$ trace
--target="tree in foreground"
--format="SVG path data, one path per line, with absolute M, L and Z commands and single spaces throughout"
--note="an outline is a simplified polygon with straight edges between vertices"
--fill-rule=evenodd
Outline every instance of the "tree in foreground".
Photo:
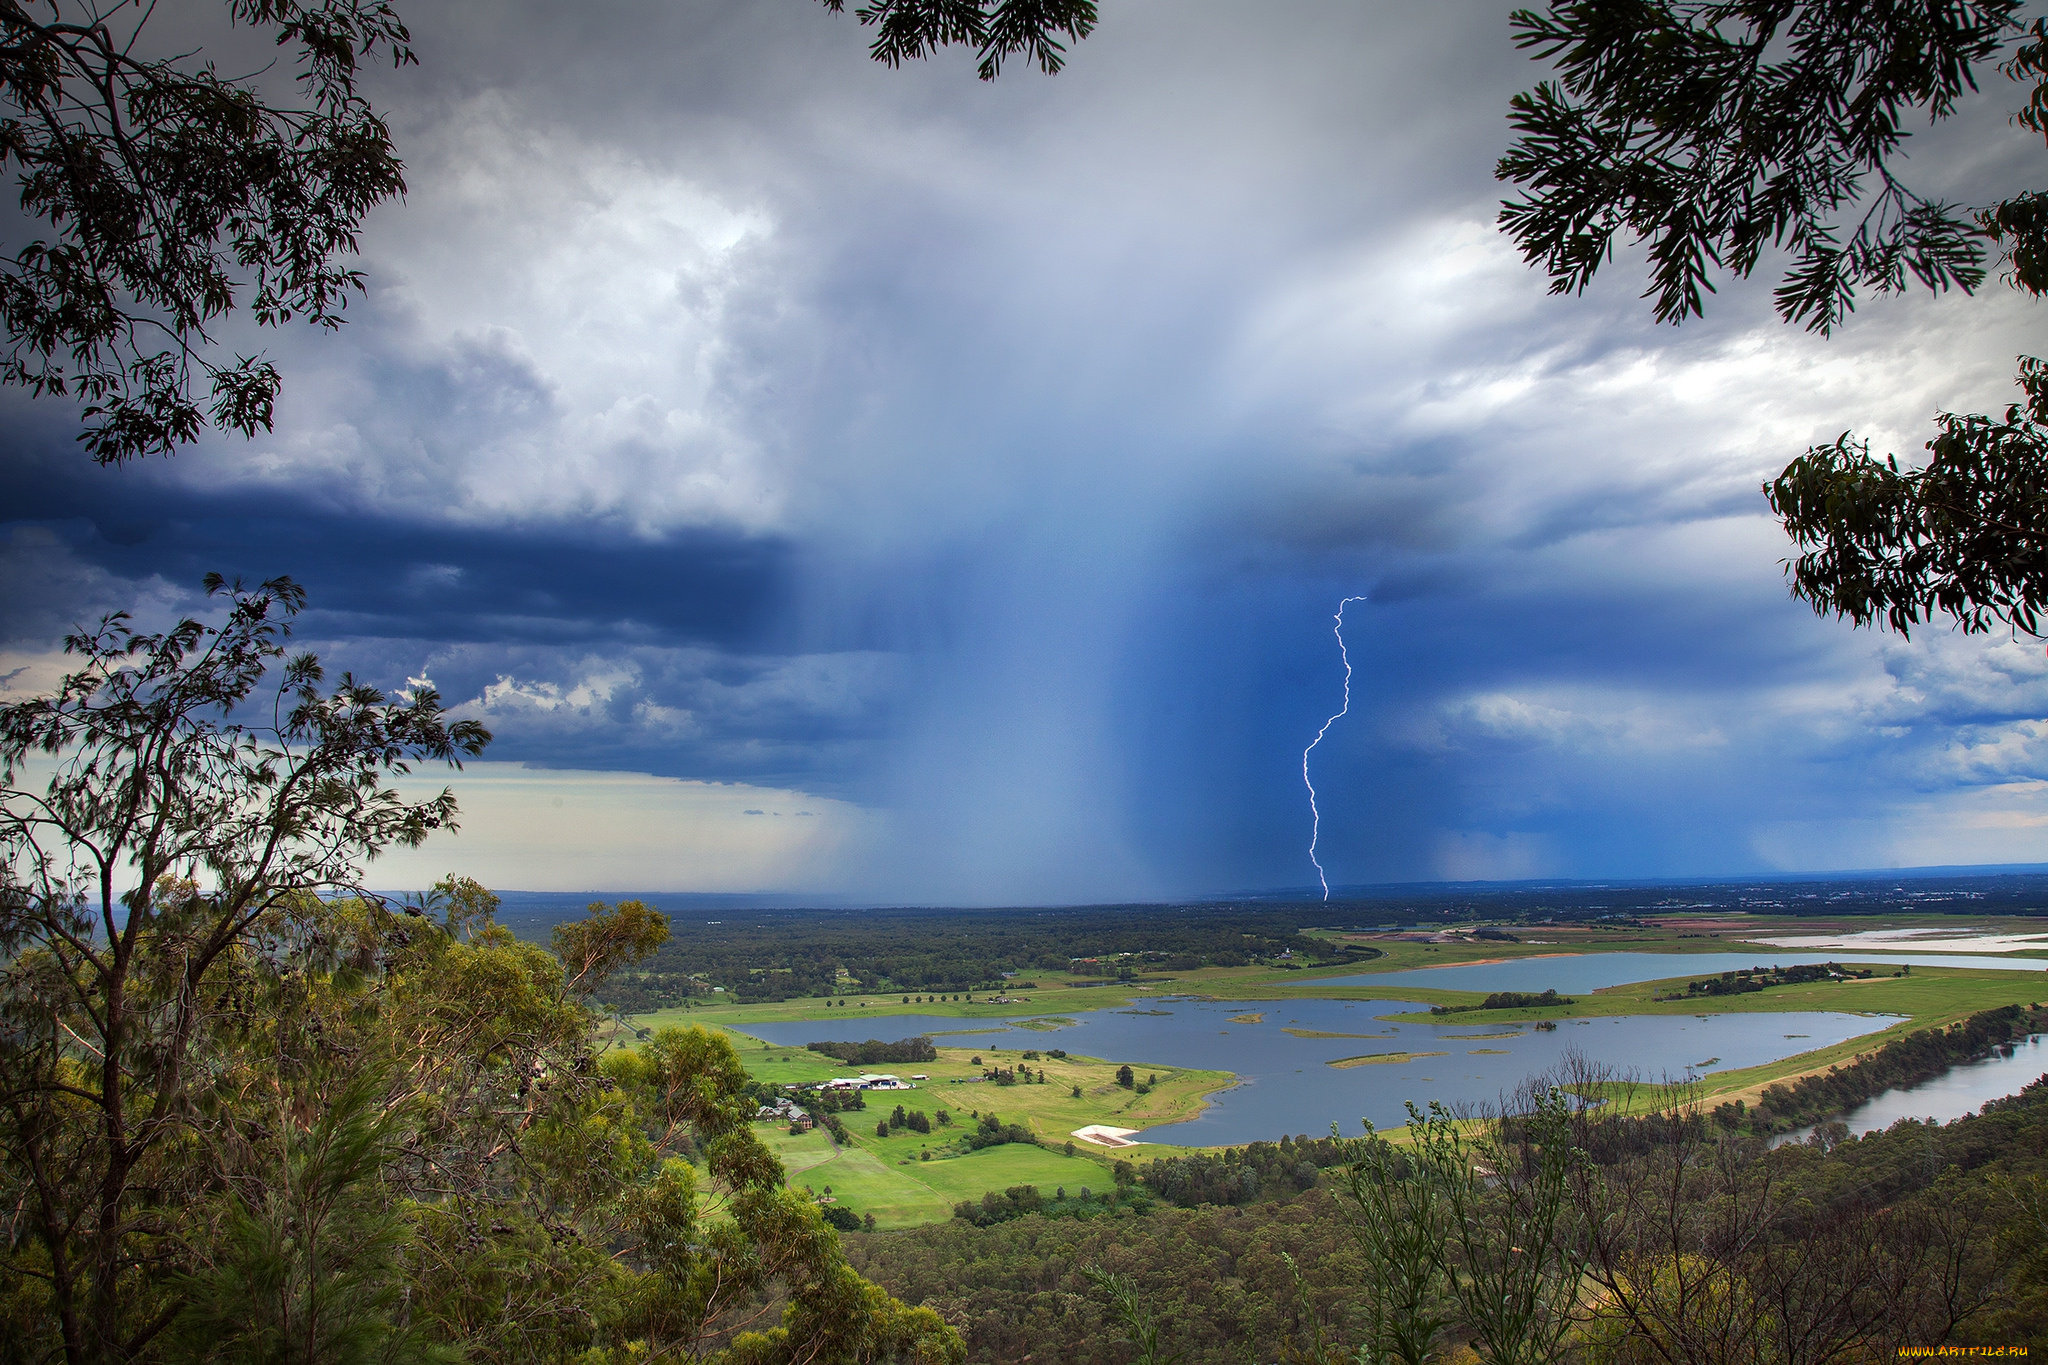
M 1094 0 L 871 0 L 854 11 L 861 24 L 878 30 L 870 50 L 874 58 L 892 67 L 923 58 L 942 48 L 959 45 L 976 48 L 978 76 L 985 81 L 995 80 L 1007 59 L 1022 54 L 1049 76 L 1063 67 L 1066 48 L 1060 37 L 1076 42 L 1089 36 L 1099 17 Z M 844 0 L 820 0 L 829 11 L 842 12 Z
M 1744 279 L 1775 253 L 1788 262 L 1774 298 L 1781 317 L 1827 334 L 1853 311 L 1860 291 L 1977 289 L 1995 251 L 2012 286 L 2037 297 L 2048 285 L 2048 196 L 2031 190 L 1974 210 L 1918 194 L 1900 174 L 1909 118 L 1948 119 L 1988 65 L 2035 86 L 2014 120 L 2048 136 L 2048 20 L 2023 27 L 2019 0 L 1867 5 L 1854 0 L 1716 4 L 1689 0 L 1554 0 L 1547 12 L 1516 12 L 1517 44 L 1558 73 L 1511 103 L 1518 138 L 1497 171 L 1524 191 L 1502 206 L 1500 224 L 1558 293 L 1584 291 L 1624 237 L 1647 246 L 1654 316 L 1673 323 L 1701 314 L 1717 273 Z M 2003 625 L 2032 633 L 2048 582 L 2041 502 L 2040 368 L 2023 358 L 2020 382 L 2029 397 L 2005 419 L 1943 414 L 1924 469 L 1902 472 L 1846 435 L 1797 459 L 1764 491 L 1801 553 L 1788 567 L 1794 592 L 1820 611 L 1905 632 L 1938 611 L 1969 632 Z
M 957 1361 L 959 1337 L 930 1311 L 905 1307 L 852 1272 L 812 1200 L 785 1188 L 781 1166 L 752 1135 L 749 1079 L 727 1041 L 699 1030 L 667 1030 L 633 1052 L 614 1052 L 592 994 L 666 940 L 666 920 L 643 904 L 600 905 L 556 933 L 555 952 L 494 926 L 495 896 L 456 878 L 416 901 L 396 904 L 360 889 L 365 861 L 454 825 L 451 793 L 406 801 L 387 785 L 419 762 L 461 763 L 489 740 L 477 724 L 447 717 L 430 688 L 389 699 L 345 676 L 329 691 L 316 660 L 284 649 L 304 594 L 282 578 L 252 590 L 210 581 L 229 603 L 225 621 L 142 635 L 118 615 L 66 642 L 83 664 L 49 695 L 0 708 L 0 1305 L 0 1348 L 11 1357 L 82 1365 L 130 1361 L 297 1362 L 582 1359 L 589 1365 L 669 1354 L 736 1362 Z
M 18 172 L 20 213 L 0 240 L 0 381 L 81 404 L 85 451 L 102 465 L 175 452 L 211 427 L 251 435 L 271 428 L 282 377 L 264 357 L 223 353 L 213 333 L 239 309 L 265 327 L 300 319 L 331 331 L 365 279 L 349 262 L 368 211 L 405 191 L 404 169 L 384 118 L 357 89 L 365 62 L 415 63 L 409 32 L 389 0 L 223 0 L 211 10 L 220 22 L 267 38 L 288 56 L 291 77 L 269 68 L 248 76 L 224 76 L 186 29 L 165 36 L 157 5 L 96 0 L 0 0 L 0 168 Z M 872 54 L 892 67 L 956 44 L 975 48 L 985 81 L 1020 53 L 1050 74 L 1062 66 L 1065 40 L 1085 38 L 1097 20 L 1093 0 L 874 0 L 854 12 L 877 31 Z M 205 7 L 186 6 L 181 22 L 204 18 Z
M 2002 1271 L 1981 1194 L 1972 1197 L 1953 1179 L 1883 1184 L 1817 1164 L 1827 1140 L 1779 1152 L 1717 1128 L 1687 1086 L 1647 1088 L 1570 1056 L 1557 1072 L 1527 1085 L 1490 1117 L 1460 1120 L 1439 1106 L 1414 1110 L 1400 1146 L 1369 1130 L 1338 1182 L 1339 1205 L 1364 1254 L 1353 1353 L 1316 1350 L 1308 1358 L 1412 1365 L 1447 1357 L 1461 1344 L 1486 1365 L 1578 1360 L 1608 1365 L 1823 1365 L 1828 1361 L 1894 1359 L 1901 1346 L 1980 1339 L 2009 1276 Z
M 1454 1328 L 1487 1365 L 1539 1365 L 1559 1358 L 1579 1323 L 1580 1272 L 1571 1216 L 1570 1179 L 1585 1155 L 1572 1141 L 1566 1095 L 1554 1086 L 1530 1091 L 1518 1110 L 1485 1120 L 1461 1120 L 1437 1103 L 1425 1113 L 1410 1103 L 1406 1146 L 1397 1149 L 1370 1126 L 1340 1184 L 1347 1221 L 1359 1241 L 1369 1276 L 1361 1288 L 1364 1331 L 1358 1358 L 1391 1365 L 1421 1365 L 1438 1356 Z
M 301 318 L 330 330 L 363 277 L 345 264 L 365 213 L 406 188 L 387 126 L 356 90 L 361 62 L 412 63 L 409 33 L 385 0 L 225 0 L 223 19 L 271 38 L 296 65 L 296 98 L 278 96 L 253 78 L 226 78 L 197 50 L 151 56 L 156 6 L 88 0 L 0 0 L 0 166 L 18 172 L 20 214 L 0 257 L 0 381 L 82 402 L 86 452 L 103 465 L 176 450 L 211 425 L 251 435 L 270 428 L 281 376 L 260 356 L 222 355 L 210 331 L 240 306 L 264 326 Z
M 213 1021 L 233 1005 L 229 981 L 261 947 L 264 922 L 315 895 L 352 884 L 361 861 L 393 846 L 416 846 L 457 814 L 451 793 L 409 803 L 383 785 L 418 761 L 456 762 L 481 751 L 490 736 L 472 721 L 448 721 L 430 688 L 393 701 L 345 676 L 331 692 L 311 655 L 286 656 L 284 641 L 305 597 L 288 578 L 250 590 L 211 577 L 207 589 L 228 599 L 229 614 L 218 627 L 187 620 L 162 634 L 137 634 L 122 614 L 65 640 L 82 665 L 49 696 L 0 707 L 0 1153 L 18 1217 L 16 1246 L 38 1257 L 68 1360 L 127 1359 L 146 1348 L 177 1312 L 157 1271 L 179 1261 L 174 1224 L 200 1170 L 187 1158 L 195 1107 L 213 1076 L 205 1049 Z M 54 767 L 40 791 L 28 780 L 32 764 Z

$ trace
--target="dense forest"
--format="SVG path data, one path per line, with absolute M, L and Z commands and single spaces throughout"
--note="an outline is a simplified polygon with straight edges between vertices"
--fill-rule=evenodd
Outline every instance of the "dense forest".
M 743 1002 L 826 996 L 845 991 L 984 991 L 1002 988 L 1008 974 L 1063 970 L 1113 978 L 1217 966 L 1364 961 L 1379 955 L 1375 949 L 1303 936 L 1300 930 L 1330 921 L 1301 907 L 1183 906 L 1116 906 L 1067 909 L 754 912 L 746 923 L 687 923 L 672 919 L 671 939 L 647 962 L 607 984 L 605 1003 L 625 1013 L 647 1012 L 720 987 Z
M 1061 970 L 1111 979 L 1253 963 L 1303 966 L 1372 958 L 1375 950 L 1354 944 L 1344 956 L 1327 940 L 1305 937 L 1307 928 L 1465 927 L 1481 923 L 1591 923 L 1623 930 L 1642 925 L 1644 916 L 1731 911 L 1790 915 L 1912 913 L 2048 914 L 2048 873 L 2009 873 L 1898 879 L 1788 879 L 1770 882 L 1439 885 L 1380 888 L 1327 902 L 1256 897 L 1210 902 L 1053 908 L 719 908 L 719 898 L 648 896 L 650 902 L 671 912 L 672 938 L 654 959 L 608 985 L 606 1004 L 627 1014 L 654 1010 L 719 987 L 742 1001 L 774 1001 L 849 992 L 963 992 L 999 989 L 1012 973 Z M 554 923 L 574 916 L 563 897 L 523 896 L 501 922 L 523 937 L 544 942 Z M 1492 928 L 1480 936 L 1512 939 L 1507 931 Z
M 1123 1365 L 1134 1358 L 1131 1329 L 1091 1269 L 1111 1271 L 1133 1287 L 1163 1346 L 1189 1365 L 1241 1365 L 1245 1361 L 1403 1359 L 1388 1343 L 1403 1326 L 1431 1357 L 1468 1345 L 1485 1361 L 1580 1360 L 1603 1363 L 1880 1361 L 1911 1345 L 2048 1346 L 2048 1076 L 2021 1095 L 1947 1126 L 1907 1120 L 1858 1140 L 1826 1128 L 1809 1142 L 1773 1149 L 1680 1110 L 1642 1119 L 1569 1118 L 1550 1135 L 1556 1161 L 1508 1124 L 1486 1154 L 1503 1160 L 1497 1184 L 1432 1199 L 1407 1197 L 1446 1174 L 1425 1160 L 1360 1161 L 1362 1142 L 1273 1145 L 1149 1167 L 1144 1212 L 1098 1199 L 1096 1216 L 1075 1216 L 1075 1192 L 1011 1191 L 938 1226 L 850 1238 L 851 1262 L 906 1301 L 930 1307 L 963 1332 L 974 1361 Z M 1473 1283 L 1522 1291 L 1522 1317 L 1504 1321 L 1451 1287 L 1450 1271 Z M 1395 1210 L 1438 1238 L 1432 1263 L 1427 1235 L 1404 1248 L 1372 1233 Z M 1462 1244 L 1444 1219 L 1460 1201 L 1482 1235 Z M 1158 1204 L 1160 1184 L 1179 1184 L 1192 1207 Z M 1416 1270 L 1412 1299 L 1388 1265 Z

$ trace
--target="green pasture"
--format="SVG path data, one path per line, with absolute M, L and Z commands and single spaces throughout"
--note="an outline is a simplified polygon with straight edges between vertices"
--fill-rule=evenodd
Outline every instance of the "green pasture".
M 1370 976 L 1417 967 L 1592 951 L 1754 952 L 1760 965 L 1790 950 L 1746 943 L 1754 936 L 1910 927 L 2007 932 L 2040 931 L 2037 920 L 1908 915 L 1831 920 L 1719 914 L 1720 931 L 1599 926 L 1517 926 L 1520 943 L 1484 941 L 1432 943 L 1329 930 L 1315 934 L 1369 943 L 1385 955 L 1367 963 L 1299 971 L 1269 967 L 1211 968 L 1114 984 L 1052 972 L 1031 972 L 1035 990 L 1011 992 L 1002 1003 L 981 992 L 971 999 L 871 994 L 743 1006 L 726 1003 L 660 1011 L 631 1020 L 641 1028 L 700 1023 L 729 1033 L 750 1073 L 766 1081 L 797 1085 L 853 1069 L 806 1049 L 773 1047 L 746 1033 L 748 1023 L 789 1020 L 845 1022 L 833 1036 L 850 1041 L 900 1038 L 889 1016 L 918 1013 L 978 1021 L 999 1017 L 1034 1021 L 1000 1048 L 952 1048 L 939 1030 L 937 1062 L 864 1068 L 930 1076 L 916 1091 L 872 1094 L 869 1110 L 844 1116 L 880 1170 L 904 1169 L 892 1146 L 913 1140 L 907 1133 L 879 1143 L 873 1123 L 896 1104 L 969 1116 L 989 1108 L 1057 1145 L 1079 1126 L 1101 1124 L 1140 1129 L 1198 1114 L 1206 1095 L 1232 1082 L 1229 1073 L 1154 1066 L 1139 1058 L 1024 1060 L 1021 1052 L 1059 1047 L 1064 1025 L 1090 1009 L 1138 1007 L 1166 993 L 1256 1001 L 1296 998 L 1394 999 L 1419 1005 L 1478 1005 L 1485 993 L 1365 982 L 1338 986 L 1330 977 Z M 1877 1033 L 1758 1067 L 1703 1077 L 1695 1094 L 1716 1101 L 1754 1094 L 1766 1085 L 1844 1062 L 1904 1031 L 1944 1025 L 1984 1009 L 2048 998 L 2048 980 L 2028 972 L 1917 967 L 1908 975 L 1890 975 L 1879 952 L 1840 950 L 1881 973 L 1868 981 L 1807 983 L 1732 997 L 1659 1001 L 1654 996 L 1683 991 L 1687 978 L 1621 985 L 1581 995 L 1569 1006 L 1460 1013 L 1455 1022 L 1472 1025 L 1634 1014 L 1698 1014 L 1823 1010 L 1899 1016 L 1899 1022 Z M 1020 1063 L 1046 1073 L 1048 1083 L 1000 1086 L 981 1080 L 983 1064 L 1013 1067 Z M 1157 1081 L 1148 1096 L 1117 1086 L 1113 1075 L 1120 1062 Z M 1139 1161 L 1184 1150 L 1149 1144 L 1124 1156 Z M 1379 1016 L 1394 1021 L 1443 1021 L 1419 1009 Z M 965 1199 L 1004 1185 L 992 1182 L 956 1196 Z M 1107 1160 L 1107 1152 L 1081 1145 L 1081 1150 Z M 1645 1087 L 1644 1102 L 1662 1097 Z
M 743 1032 L 730 1016 L 704 1011 L 665 1011 L 657 1015 L 636 1016 L 631 1022 L 645 1028 L 681 1025 L 703 1026 L 727 1033 L 751 1076 L 775 1084 L 802 1084 L 862 1071 L 884 1071 L 902 1076 L 927 1075 L 913 1090 L 868 1092 L 866 1110 L 845 1113 L 845 1122 L 871 1139 L 876 1121 L 896 1106 L 972 1116 L 991 1109 L 1008 1122 L 1020 1122 L 1042 1138 L 1063 1143 L 1076 1128 L 1097 1124 L 1137 1129 L 1193 1117 L 1200 1112 L 1206 1095 L 1235 1081 L 1232 1073 L 1147 1063 L 1144 1059 L 1051 1058 L 1044 1051 L 1059 1047 L 1060 1029 L 1016 1033 L 1005 1047 L 949 1047 L 938 1034 L 936 1061 L 855 1067 L 806 1049 L 775 1046 Z M 1016 1070 L 1020 1066 L 1046 1078 L 1044 1083 L 997 1084 L 983 1079 L 986 1069 Z M 1117 1084 L 1116 1071 L 1126 1061 L 1151 1091 L 1146 1095 Z M 895 1042 L 885 1031 L 848 1038 L 857 1042 L 871 1035 Z
M 2048 996 L 2048 974 L 1988 969 L 1914 967 L 1909 975 L 1888 975 L 1900 969 L 1864 962 L 1878 974 L 1867 980 L 1779 986 L 1744 995 L 1661 1001 L 1654 997 L 1684 992 L 1689 978 L 1682 977 L 1610 987 L 1578 996 L 1572 1005 L 1527 1009 L 1470 1011 L 1453 1017 L 1475 1024 L 1578 1017 L 1651 1014 L 1706 1014 L 1820 1010 L 1906 1015 L 1914 1028 L 1948 1023 L 1982 1010 L 2012 1003 L 2031 1003 Z M 1483 993 L 1442 991 L 1402 992 L 1428 1004 L 1475 1004 L 1484 999 Z M 1442 1017 L 1418 1011 L 1380 1016 L 1396 1022 L 1442 1022 Z
M 961 996 L 870 994 L 747 1005 L 698 1002 L 634 1019 L 642 1027 L 703 1021 L 741 1030 L 753 1022 L 793 1020 L 845 1021 L 845 1039 L 889 1038 L 887 1016 L 904 1014 L 936 1015 L 969 1021 L 1036 1016 L 1057 1019 L 1096 1009 L 1142 1007 L 1149 997 L 1179 993 L 1218 999 L 1275 1000 L 1296 997 L 1411 1000 L 1420 1004 L 1476 1003 L 1485 993 L 1449 991 L 1414 985 L 1332 984 L 1334 978 L 1375 977 L 1416 968 L 1608 951 L 1691 953 L 1754 952 L 1760 964 L 1791 950 L 1747 943 L 1752 937 L 1893 928 L 1978 929 L 1990 933 L 2040 931 L 2040 920 L 1990 916 L 1961 923 L 1951 916 L 1911 915 L 1832 918 L 1725 914 L 1715 921 L 1740 926 L 1711 932 L 1616 925 L 1514 926 L 1519 943 L 1478 940 L 1430 943 L 1366 932 L 1310 930 L 1311 936 L 1361 943 L 1383 954 L 1365 962 L 1295 970 L 1271 966 L 1199 969 L 1168 974 L 1140 974 L 1134 981 L 1110 983 L 1060 972 L 1031 971 L 1032 990 L 1010 990 L 1003 1004 L 987 993 Z M 1841 956 L 1882 963 L 1881 951 L 1841 949 Z M 1651 992 L 1629 986 L 1632 1001 L 1643 1002 Z M 1746 1008 L 1724 999 L 1712 1003 L 1713 1010 Z M 2005 956 L 2048 957 L 2046 950 Z M 1045 1036 L 1057 1038 L 1057 1024 Z
M 1034 1184 L 1049 1196 L 1062 1186 L 1075 1193 L 1084 1186 L 1100 1191 L 1114 1184 L 1107 1164 L 1017 1143 L 921 1161 L 921 1152 L 943 1148 L 946 1139 L 940 1132 L 927 1137 L 907 1132 L 885 1142 L 869 1136 L 848 1147 L 837 1147 L 823 1128 L 795 1137 L 778 1125 L 760 1124 L 755 1131 L 783 1161 L 793 1188 L 807 1188 L 822 1196 L 829 1186 L 833 1199 L 857 1214 L 873 1214 L 882 1230 L 947 1220 L 956 1204 L 1019 1185 Z

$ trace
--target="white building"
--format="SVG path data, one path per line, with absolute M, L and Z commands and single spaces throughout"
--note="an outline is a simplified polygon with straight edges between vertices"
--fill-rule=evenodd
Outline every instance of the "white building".
M 917 1087 L 892 1074 L 878 1073 L 865 1073 L 860 1076 L 833 1078 L 822 1083 L 821 1088 L 831 1090 L 909 1090 Z

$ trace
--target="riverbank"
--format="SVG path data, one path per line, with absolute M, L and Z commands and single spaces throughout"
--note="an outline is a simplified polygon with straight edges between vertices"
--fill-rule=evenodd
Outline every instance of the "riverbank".
M 2001 1005 L 2032 1004 L 2048 993 L 2048 979 L 2034 972 L 1921 967 L 1908 975 L 1879 975 L 1866 980 L 1805 982 L 1736 996 L 1671 1000 L 1656 997 L 1684 993 L 1685 977 L 1602 988 L 1565 1005 L 1465 1012 L 1449 1017 L 1462 1027 L 1528 1026 L 1618 1017 L 1701 1018 L 1823 1011 L 1865 1015 L 1885 1022 L 1879 1031 L 1742 1069 L 1704 1070 L 1688 1083 L 1694 1094 L 1717 1103 L 1740 1098 L 1752 1104 L 1765 1086 L 1811 1075 L 1866 1054 L 1901 1033 L 1948 1024 Z M 632 1020 L 640 1028 L 695 1022 L 749 1037 L 743 1049 L 749 1068 L 761 1080 L 794 1085 L 825 1079 L 846 1069 L 822 1055 L 764 1042 L 747 1034 L 747 1025 L 788 1022 L 830 1026 L 834 1037 L 895 1039 L 907 1032 L 929 1032 L 943 1045 L 949 1021 L 969 1030 L 1023 1017 L 1048 1027 L 977 1039 L 981 1051 L 1011 1057 L 1057 1049 L 1071 1019 L 1103 1017 L 1101 1012 L 1150 1014 L 1167 1002 L 1152 992 L 1100 990 L 1083 1010 L 1069 996 L 1061 1000 L 1065 1014 L 1043 1009 L 1045 990 L 1002 1000 L 944 1001 L 926 997 L 875 1003 L 868 1009 L 822 1001 L 664 1011 Z M 1090 1122 L 1142 1128 L 1191 1116 L 1166 1102 L 1133 1109 L 1126 1094 L 1115 1106 L 1097 1107 L 1065 1130 Z M 1360 995 L 1358 987 L 1289 982 L 1286 990 L 1268 990 L 1262 997 L 1272 1002 L 1345 1001 Z M 1478 991 L 1427 991 L 1389 986 L 1407 1003 L 1473 1005 L 1486 998 Z M 1419 1010 L 1377 1012 L 1375 1024 L 1445 1024 L 1447 1019 Z M 1155 1067 L 1156 1058 L 1105 1056 L 1096 1067 L 1110 1073 L 1118 1063 Z M 1197 1102 L 1232 1083 L 1220 1069 L 1191 1098 Z M 1352 1054 L 1411 1050 L 1396 1044 L 1385 1048 L 1353 1047 Z M 1246 994 L 1253 984 L 1233 969 L 1231 985 Z M 1161 1101 L 1179 1098 L 1178 1088 L 1168 1087 Z M 1667 1076 L 1652 1072 L 1641 1080 L 1661 1083 Z M 1189 1069 L 1168 1067 L 1165 1074 L 1179 1075 Z M 1197 999 L 1236 999 L 1203 993 Z

